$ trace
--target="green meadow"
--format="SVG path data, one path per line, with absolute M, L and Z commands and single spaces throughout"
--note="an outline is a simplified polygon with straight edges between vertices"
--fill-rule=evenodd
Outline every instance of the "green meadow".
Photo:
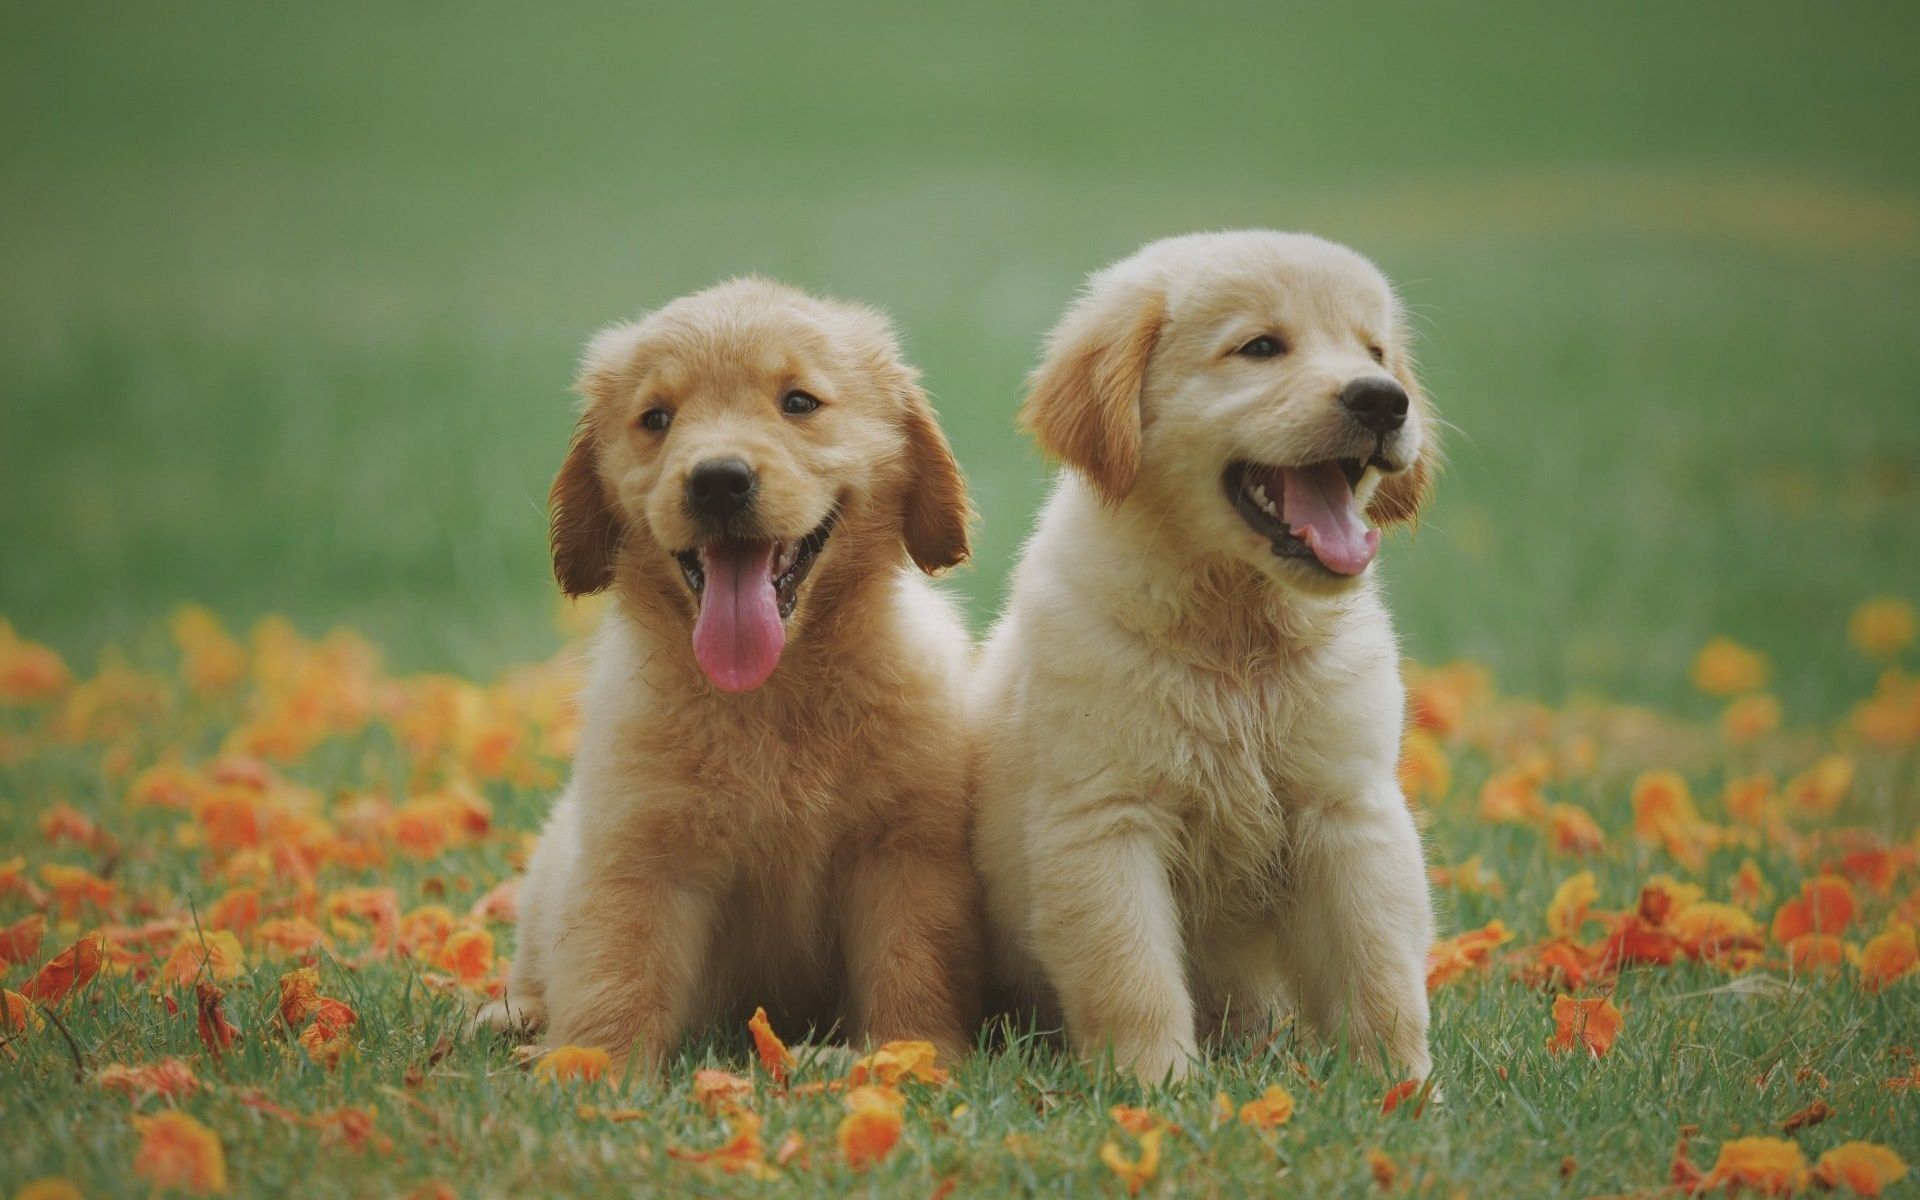
M 976 566 L 956 580 L 983 625 L 1042 491 L 1046 469 L 1011 422 L 1040 338 L 1085 273 L 1159 235 L 1240 225 L 1312 230 L 1356 245 L 1384 265 L 1417 317 L 1424 374 L 1454 432 L 1449 473 L 1425 529 L 1388 556 L 1395 608 L 1413 656 L 1485 660 L 1508 686 L 1554 694 L 1589 685 L 1659 698 L 1706 630 L 1777 644 L 1789 697 L 1807 705 L 1836 688 L 1834 618 L 1867 591 L 1916 592 L 1920 421 L 1912 382 L 1920 355 L 1920 156 L 1908 134 L 1919 87 L 1903 52 L 1920 23 L 1909 7 L 1638 5 L 1552 15 L 1525 5 L 1193 9 L 1061 5 L 977 13 L 743 6 L 717 11 L 330 6 L 297 15 L 213 4 L 194 10 L 38 6 L 13 12 L 4 44 L 0 331 L 0 540 L 7 546 L 0 612 L 79 655 L 190 598 L 241 621 L 265 610 L 368 628 L 409 663 L 488 670 L 551 645 L 542 507 L 570 422 L 574 354 L 591 330 L 728 275 L 758 271 L 888 308 L 937 397 L 984 514 Z

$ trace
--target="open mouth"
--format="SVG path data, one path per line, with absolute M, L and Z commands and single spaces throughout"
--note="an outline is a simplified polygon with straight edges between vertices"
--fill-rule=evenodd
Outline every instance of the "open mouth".
M 693 638 L 696 659 L 711 683 L 724 692 L 743 692 L 759 687 L 774 672 L 785 645 L 785 622 L 792 617 L 800 590 L 832 531 L 834 519 L 831 514 L 817 528 L 795 541 L 723 538 L 674 554 L 699 607 Z
M 776 596 L 778 616 L 783 620 L 790 618 L 797 601 L 798 589 L 808 574 L 832 530 L 834 518 L 831 514 L 817 528 L 796 541 L 772 542 L 741 539 L 723 539 L 692 550 L 675 553 L 684 578 L 697 598 L 704 599 L 708 576 L 707 563 L 715 558 L 733 559 L 745 555 L 759 558 L 764 552 L 770 564 L 769 576 Z
M 1354 492 L 1368 468 L 1391 469 L 1378 455 L 1365 459 L 1350 457 L 1293 466 L 1273 466 L 1241 460 L 1230 463 L 1223 474 L 1223 486 L 1237 513 L 1250 528 L 1269 541 L 1274 555 L 1314 565 L 1333 575 L 1356 576 L 1364 572 L 1378 552 L 1380 534 L 1366 525 Z

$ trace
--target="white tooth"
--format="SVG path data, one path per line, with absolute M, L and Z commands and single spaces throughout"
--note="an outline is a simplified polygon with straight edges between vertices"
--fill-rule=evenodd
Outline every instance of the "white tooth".
M 1262 484 L 1255 483 L 1252 487 L 1249 494 L 1260 507 L 1265 508 L 1269 502 L 1268 496 Z
M 1280 515 L 1277 505 L 1270 500 L 1262 504 L 1262 508 L 1265 513 L 1277 520 L 1279 519 Z

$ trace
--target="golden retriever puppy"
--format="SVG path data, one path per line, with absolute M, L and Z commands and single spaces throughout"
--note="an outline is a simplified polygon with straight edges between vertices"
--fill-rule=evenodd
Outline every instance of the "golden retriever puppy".
M 656 1068 L 696 1026 L 741 1020 L 762 1003 L 784 1029 L 840 1027 L 854 1039 L 924 1038 L 955 1055 L 968 1047 L 976 1015 L 980 904 L 968 853 L 964 682 L 971 646 L 954 608 L 922 577 L 966 558 L 970 513 L 961 475 L 932 409 L 879 314 L 752 278 L 700 291 L 590 341 L 579 381 L 585 412 L 550 497 L 555 574 L 570 596 L 613 588 L 614 601 L 594 644 L 573 776 L 540 837 L 521 890 L 519 936 L 505 999 L 480 1015 L 493 1026 L 546 1026 L 548 1043 L 602 1046 Z
M 1421 845 L 1395 775 L 1405 705 L 1395 640 L 1371 570 L 1383 525 L 1413 518 L 1432 471 L 1435 425 L 1413 375 L 1402 317 L 1386 279 L 1358 253 L 1309 236 L 1237 231 L 1165 239 L 1096 274 L 1053 333 L 1022 416 L 1044 449 L 1067 463 L 1016 570 L 1007 608 L 985 647 L 970 702 L 977 723 L 977 859 L 986 889 L 996 988 L 1063 1019 L 1071 1043 L 1152 1081 L 1180 1076 L 1206 1036 L 1266 1032 L 1287 998 L 1314 1032 L 1386 1054 L 1396 1071 L 1423 1077 L 1430 1069 L 1424 963 L 1432 926 Z

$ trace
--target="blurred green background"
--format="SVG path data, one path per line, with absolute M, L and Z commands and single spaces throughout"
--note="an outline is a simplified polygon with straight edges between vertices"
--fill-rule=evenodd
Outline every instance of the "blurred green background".
M 81 659 L 192 598 L 238 621 L 281 610 L 310 628 L 352 622 L 386 644 L 398 665 L 484 673 L 555 645 L 542 506 L 569 427 L 574 352 L 592 329 L 733 273 L 760 271 L 891 309 L 937 397 L 985 515 L 975 566 L 956 580 L 984 628 L 1046 476 L 1011 422 L 1037 342 L 1085 272 L 1169 232 L 1252 225 L 1308 229 L 1352 243 L 1381 261 L 1418 315 L 1424 373 L 1454 433 L 1449 472 L 1425 530 L 1390 547 L 1384 566 L 1410 654 L 1485 659 L 1506 686 L 1554 697 L 1586 686 L 1653 700 L 1682 692 L 1684 662 L 1710 633 L 1728 633 L 1774 654 L 1790 715 L 1860 692 L 1869 675 L 1844 649 L 1845 614 L 1867 593 L 1920 593 L 1920 167 L 1916 5 L 1120 4 L 874 7 L 832 1 L 673 8 L 363 4 L 7 5 L 0 45 L 0 615 Z

